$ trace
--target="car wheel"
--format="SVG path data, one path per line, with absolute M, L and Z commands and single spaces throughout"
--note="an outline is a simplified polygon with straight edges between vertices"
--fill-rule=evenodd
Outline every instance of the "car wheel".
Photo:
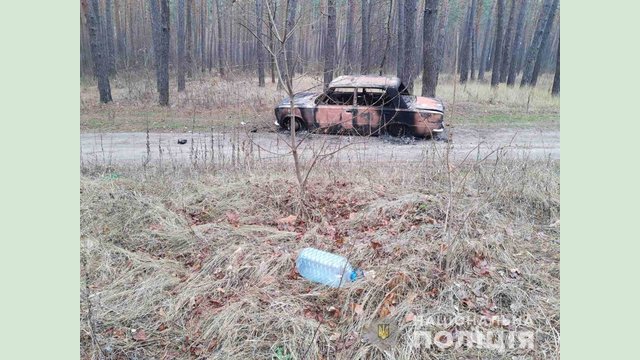
M 410 135 L 410 132 L 407 126 L 403 124 L 391 123 L 393 124 L 389 124 L 388 129 L 388 133 L 393 136 L 396 137 L 404 137 Z
M 433 140 L 440 141 L 449 142 L 449 136 L 448 131 L 446 128 L 444 131 L 437 133 L 435 133 L 432 137 Z
M 302 122 L 301 119 L 300 119 L 296 117 L 295 120 L 295 130 L 297 131 L 304 130 L 304 127 Z M 291 131 L 290 120 L 290 118 L 286 117 L 288 118 L 283 119 L 283 126 L 287 131 Z

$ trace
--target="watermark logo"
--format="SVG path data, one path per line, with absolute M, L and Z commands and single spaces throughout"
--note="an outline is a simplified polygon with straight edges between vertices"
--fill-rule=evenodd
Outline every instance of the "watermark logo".
M 386 340 L 390 335 L 390 331 L 389 324 L 378 324 L 378 329 L 377 334 L 379 339 L 384 340 Z

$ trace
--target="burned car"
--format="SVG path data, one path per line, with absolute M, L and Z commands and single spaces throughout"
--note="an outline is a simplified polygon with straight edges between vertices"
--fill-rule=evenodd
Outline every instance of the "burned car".
M 370 76 L 354 76 L 346 75 L 335 78 L 323 93 L 304 92 L 295 94 L 293 100 L 293 117 L 296 130 L 307 130 L 319 133 L 344 133 L 362 135 L 372 135 L 389 134 L 395 136 L 433 137 L 440 138 L 444 136 L 444 107 L 441 101 L 433 98 L 411 95 L 398 77 Z M 286 130 L 291 129 L 291 108 L 290 99 L 286 97 L 275 109 L 276 125 Z

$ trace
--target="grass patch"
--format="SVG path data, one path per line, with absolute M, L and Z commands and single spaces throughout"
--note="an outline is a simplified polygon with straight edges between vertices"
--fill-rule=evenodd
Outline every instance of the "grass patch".
M 81 272 L 81 357 L 94 358 L 100 351 L 112 358 L 227 358 L 238 359 L 283 357 L 307 358 L 474 358 L 505 357 L 559 358 L 559 314 L 559 162 L 502 160 L 453 166 L 450 174 L 440 159 L 407 165 L 381 164 L 374 166 L 322 163 L 314 174 L 305 198 L 299 199 L 289 164 L 276 162 L 248 168 L 232 167 L 214 170 L 193 168 L 83 167 L 81 181 L 81 251 L 86 263 Z M 421 330 L 438 331 L 438 327 L 423 328 L 413 316 L 431 317 L 440 315 L 530 317 L 530 325 L 496 325 L 492 330 L 529 329 L 535 332 L 534 349 L 506 349 L 502 352 L 474 347 L 442 350 L 412 344 L 412 335 Z M 354 265 L 377 274 L 338 290 L 312 284 L 296 275 L 294 261 L 298 251 L 307 245 L 346 255 Z M 387 322 L 397 336 L 390 348 L 373 335 L 376 323 Z M 297 214 L 295 223 L 286 226 L 276 220 Z M 444 330 L 459 331 L 467 328 L 442 325 Z M 451 200 L 447 230 L 444 221 Z

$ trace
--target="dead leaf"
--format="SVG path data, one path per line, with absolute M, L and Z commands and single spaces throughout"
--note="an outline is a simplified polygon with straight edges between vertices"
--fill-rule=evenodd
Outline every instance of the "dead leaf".
M 412 322 L 415 318 L 415 314 L 414 314 L 411 312 L 410 312 L 405 315 L 405 322 Z
M 239 214 L 236 212 L 227 212 L 226 215 L 228 221 L 232 226 L 237 227 L 239 226 Z
M 391 312 L 388 306 L 384 305 L 380 308 L 379 315 L 380 318 L 384 318 L 388 316 Z
M 376 251 L 382 247 L 382 244 L 379 242 L 372 240 L 371 239 L 370 244 L 374 251 L 375 249 Z
M 147 336 L 143 328 L 139 330 L 134 329 L 132 330 L 133 334 L 133 338 L 134 340 L 142 342 L 147 340 Z
M 160 332 L 161 332 L 168 328 L 166 325 L 167 324 L 162 323 L 158 326 L 157 330 Z
M 339 339 L 341 335 L 340 333 L 336 332 L 334 332 L 329 338 L 330 341 L 335 341 Z
M 297 220 L 297 216 L 293 215 L 290 215 L 288 216 L 277 220 L 277 223 L 281 225 L 293 225 L 295 224 Z
M 362 305 L 358 304 L 352 304 L 352 309 L 356 315 L 360 315 L 362 314 L 364 310 Z

